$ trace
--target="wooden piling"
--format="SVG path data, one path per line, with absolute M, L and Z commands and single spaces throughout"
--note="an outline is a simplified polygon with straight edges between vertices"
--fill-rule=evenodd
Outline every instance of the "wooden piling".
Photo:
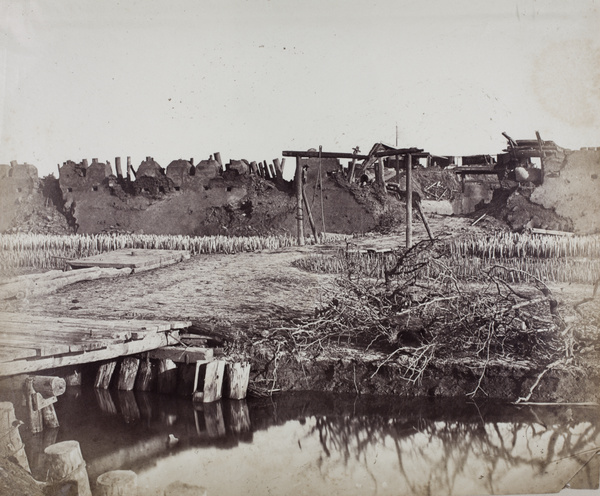
M 223 169 L 223 165 L 221 157 L 220 152 L 215 152 L 214 155 L 215 160 L 217 161 L 219 165 L 221 170 Z
M 194 391 L 195 383 L 194 385 L 196 367 L 195 364 L 180 364 L 178 367 L 177 394 L 180 396 L 192 396 Z
M 137 494 L 137 475 L 135 472 L 128 470 L 115 470 L 104 473 L 96 478 L 96 492 L 97 496 L 127 496 Z
M 59 427 L 59 423 L 53 403 L 57 401 L 56 397 L 64 393 L 66 389 L 66 382 L 63 378 L 52 376 L 34 376 L 26 379 L 24 386 L 26 398 L 25 402 L 28 410 L 31 423 L 32 432 L 41 432 L 44 426 L 51 428 Z
M 31 472 L 24 446 L 20 435 L 19 428 L 22 423 L 18 421 L 15 416 L 14 407 L 11 402 L 0 402 L 0 458 L 14 458 L 21 467 L 27 471 Z
M 66 374 L 64 378 L 66 383 L 66 386 L 69 387 L 81 386 L 82 382 L 82 376 L 81 372 L 79 368 L 74 368 L 67 374 Z
M 158 363 L 158 374 L 157 389 L 159 393 L 168 394 L 175 392 L 177 383 L 177 366 L 171 359 L 160 359 Z
M 131 162 L 131 158 L 129 155 L 127 158 L 127 168 L 126 177 L 127 181 L 131 181 L 131 173 L 132 167 Z
M 223 394 L 226 398 L 240 400 L 246 398 L 250 371 L 250 363 L 227 363 L 225 369 L 225 376 L 223 390 Z
M 124 178 L 123 177 L 121 165 L 121 157 L 115 157 L 115 165 L 117 177 L 120 179 Z
M 199 360 L 196 364 L 193 399 L 195 401 L 201 401 L 205 403 L 213 402 L 222 398 L 222 388 L 225 365 L 224 361 L 208 361 Z
M 268 169 L 267 166 L 266 162 L 262 161 L 258 162 L 258 165 L 261 177 L 265 178 L 263 179 L 268 179 L 269 177 Z
M 126 357 L 121 361 L 118 383 L 117 387 L 119 390 L 130 391 L 134 389 L 135 381 L 139 366 L 140 360 L 136 358 L 132 357 Z
M 24 382 L 24 386 L 25 403 L 27 411 L 27 424 L 30 431 L 35 434 L 43 431 L 43 419 L 41 411 L 37 409 L 35 402 L 37 394 L 33 387 L 33 378 L 29 377 Z
M 44 450 L 46 461 L 47 482 L 50 490 L 50 494 L 65 494 L 64 488 L 70 487 L 75 489 L 75 493 L 79 496 L 91 496 L 90 486 L 85 463 L 82 456 L 79 443 L 76 441 L 65 441 L 49 446 Z
M 225 362 L 221 361 L 214 361 L 208 363 L 206 367 L 206 372 L 204 386 L 204 393 L 203 402 L 207 403 L 219 400 L 222 396 L 222 385 L 224 373 Z
M 111 379 L 116 366 L 116 362 L 117 361 L 113 360 L 100 365 L 97 372 L 94 387 L 100 389 L 107 389 L 110 385 Z
M 283 170 L 282 165 L 279 158 L 274 158 L 273 163 L 275 170 L 276 178 L 279 180 L 283 178 Z

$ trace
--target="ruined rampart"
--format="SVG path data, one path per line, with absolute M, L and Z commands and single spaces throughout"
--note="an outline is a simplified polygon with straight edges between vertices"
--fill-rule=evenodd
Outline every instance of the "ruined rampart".
M 276 159 L 273 163 L 232 160 L 223 165 L 216 154 L 195 164 L 193 160 L 175 159 L 165 169 L 149 156 L 135 168 L 129 159 L 125 175 L 120 169 L 120 159 L 116 160 L 117 170 L 113 171 L 109 163 L 100 163 L 95 158 L 89 166 L 86 160 L 79 163 L 67 161 L 59 169 L 59 179 L 66 210 L 75 220 L 78 233 L 94 233 L 112 231 L 163 234 L 203 235 L 216 234 L 246 235 L 279 232 L 294 233 L 296 228 L 296 201 L 293 181 L 286 181 L 283 176 L 284 161 Z M 365 232 L 376 227 L 387 208 L 385 202 L 356 191 L 338 180 L 337 174 L 344 170 L 338 160 L 322 160 L 306 159 L 301 164 L 306 167 L 305 183 L 306 197 L 319 231 L 338 232 Z M 401 206 L 397 205 L 398 222 L 402 213 Z
M 367 155 L 349 154 L 321 153 L 313 149 L 306 152 L 282 152 L 292 158 L 291 168 L 300 166 L 302 174 L 305 234 L 311 233 L 310 218 L 317 231 L 349 233 L 365 232 L 383 227 L 399 227 L 404 220 L 405 171 L 409 159 L 412 163 L 414 197 L 422 200 L 425 211 L 448 214 L 490 214 L 505 221 L 515 230 L 537 228 L 585 233 L 600 232 L 600 197 L 597 193 L 600 170 L 600 149 L 565 150 L 538 136 L 538 140 L 508 140 L 508 148 L 499 154 L 458 157 L 432 155 L 419 149 L 397 149 L 377 143 Z M 178 159 L 163 167 L 150 156 L 134 167 L 128 156 L 126 167 L 121 167 L 121 159 L 117 156 L 114 170 L 109 161 L 66 161 L 59 169 L 60 202 L 54 202 L 78 233 L 121 232 L 197 235 L 221 234 L 246 235 L 296 231 L 298 211 L 296 181 L 284 173 L 285 159 L 259 162 L 232 159 L 224 165 L 218 153 L 208 159 L 199 161 Z M 39 187 L 35 166 L 14 163 L 0 166 L 0 187 L 2 202 L 1 230 L 5 231 L 18 218 L 10 214 Z

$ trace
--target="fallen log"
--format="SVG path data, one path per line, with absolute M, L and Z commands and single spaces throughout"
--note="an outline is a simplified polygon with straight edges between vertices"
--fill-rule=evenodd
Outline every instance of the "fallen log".
M 66 381 L 62 378 L 58 377 L 40 376 L 33 376 L 32 381 L 33 389 L 37 392 L 41 394 L 46 398 L 62 395 L 66 389 Z
M 82 269 L 76 271 L 60 272 L 60 275 L 53 271 L 51 275 L 38 274 L 38 277 L 26 276 L 22 278 L 13 279 L 12 282 L 0 285 L 0 300 L 11 299 L 23 299 L 30 296 L 48 294 L 67 285 L 82 281 L 93 280 L 108 277 L 116 277 L 128 275 L 132 272 L 130 268 L 118 269 L 92 267 L 94 268 Z

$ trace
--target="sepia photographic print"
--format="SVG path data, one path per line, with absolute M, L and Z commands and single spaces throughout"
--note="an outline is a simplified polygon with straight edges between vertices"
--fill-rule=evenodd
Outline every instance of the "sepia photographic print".
M 600 3 L 596 0 L 503 0 L 492 2 L 469 0 L 1 0 L 0 15 L 0 494 L 10 496 L 267 496 L 386 496 L 599 495 L 600 461 Z

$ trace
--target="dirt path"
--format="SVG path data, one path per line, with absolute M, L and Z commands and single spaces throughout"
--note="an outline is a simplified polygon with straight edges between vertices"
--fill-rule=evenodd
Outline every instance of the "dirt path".
M 112 319 L 128 318 L 161 319 L 190 319 L 208 323 L 215 322 L 243 327 L 253 322 L 264 322 L 273 319 L 301 314 L 312 313 L 331 287 L 332 276 L 310 274 L 295 268 L 291 262 L 315 248 L 294 248 L 273 252 L 244 253 L 235 255 L 199 255 L 175 265 L 125 277 L 77 283 L 35 301 L 21 301 L 16 310 L 35 314 Z

